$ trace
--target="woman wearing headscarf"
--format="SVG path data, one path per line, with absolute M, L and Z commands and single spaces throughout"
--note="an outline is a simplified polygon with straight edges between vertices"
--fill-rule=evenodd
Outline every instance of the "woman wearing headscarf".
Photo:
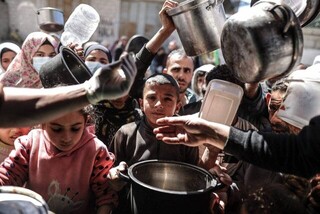
M 94 106 L 95 116 L 96 114 L 95 128 L 95 132 L 98 138 L 105 143 L 108 147 L 112 139 L 117 130 L 123 125 L 133 121 L 139 118 L 140 120 L 141 112 L 139 109 L 138 103 L 132 98 L 127 94 L 117 99 L 111 100 L 106 100 L 101 102 Z M 84 52 L 85 63 L 89 70 L 93 74 L 101 67 L 112 62 L 112 57 L 111 53 L 107 48 L 102 45 L 95 42 L 91 42 L 84 46 Z
M 41 32 L 34 32 L 29 34 L 22 44 L 21 50 L 16 56 L 8 68 L 6 72 L 0 81 L 4 86 L 22 87 L 37 88 L 43 88 L 40 80 L 39 73 L 41 66 L 50 59 L 57 54 L 57 50 L 58 44 L 54 38 L 48 34 Z
M 13 43 L 9 42 L 5 42 L 0 44 L 0 60 L 1 58 L 0 67 L 0 75 L 1 75 L 6 72 L 7 69 L 10 64 L 14 58 L 20 51 L 20 47 L 17 45 Z

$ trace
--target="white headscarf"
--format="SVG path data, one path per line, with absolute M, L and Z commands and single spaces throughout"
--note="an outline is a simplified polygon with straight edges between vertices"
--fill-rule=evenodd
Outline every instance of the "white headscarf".
M 290 124 L 301 129 L 305 126 L 309 124 L 310 119 L 320 114 L 320 65 L 314 65 L 304 70 L 300 70 L 296 71 L 289 75 L 287 79 L 289 85 L 282 106 L 277 114 L 281 119 Z
M 2 57 L 2 52 L 4 48 L 5 50 L 5 48 L 10 50 L 16 53 L 17 55 L 20 51 L 20 47 L 17 45 L 13 43 L 9 42 L 3 42 L 5 43 L 1 43 L 0 46 L 0 54 Z M 1 73 L 5 72 L 5 69 L 3 68 L 1 62 L 0 65 L 0 71 Z

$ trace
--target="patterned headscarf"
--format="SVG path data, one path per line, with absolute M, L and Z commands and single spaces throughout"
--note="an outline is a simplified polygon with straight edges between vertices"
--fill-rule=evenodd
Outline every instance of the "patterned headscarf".
M 38 72 L 35 69 L 32 64 L 32 59 L 34 55 L 41 46 L 46 40 L 50 42 L 56 51 L 57 52 L 58 43 L 56 41 L 51 35 L 41 32 L 34 32 L 29 34 L 22 45 L 21 50 L 16 56 L 9 66 L 6 72 L 0 81 L 4 86 L 19 87 L 42 88 L 42 86 Z

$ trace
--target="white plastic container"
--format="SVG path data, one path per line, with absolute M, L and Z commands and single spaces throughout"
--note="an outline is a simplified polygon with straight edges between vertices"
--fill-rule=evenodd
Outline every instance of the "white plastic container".
M 228 125 L 231 125 L 240 104 L 243 94 L 243 89 L 239 86 L 233 83 L 221 80 L 215 79 L 210 81 L 207 87 L 206 93 L 200 110 L 199 117 L 205 119 L 209 121 L 220 123 Z
M 61 40 L 62 45 L 66 46 L 67 45 L 71 43 L 75 43 L 79 45 L 81 45 L 89 40 L 97 28 L 100 21 L 100 17 L 98 13 L 94 8 L 89 5 L 85 4 L 79 4 L 81 5 L 77 6 L 70 16 L 65 24 L 64 28 L 64 32 L 62 33 Z

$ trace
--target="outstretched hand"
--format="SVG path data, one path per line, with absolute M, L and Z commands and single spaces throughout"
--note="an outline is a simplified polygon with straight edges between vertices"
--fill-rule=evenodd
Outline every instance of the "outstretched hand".
M 157 123 L 160 127 L 154 129 L 157 139 L 170 144 L 184 144 L 188 146 L 194 147 L 205 144 L 210 144 L 215 146 L 221 149 L 223 149 L 226 138 L 228 133 L 229 127 L 224 125 L 210 122 L 200 118 L 194 115 L 187 115 L 189 116 L 172 117 L 168 117 L 162 118 L 157 120 Z M 223 135 L 217 134 L 216 130 L 217 131 L 225 134 Z
M 87 92 L 87 98 L 91 104 L 95 104 L 103 100 L 107 100 L 116 99 L 125 95 L 128 93 L 134 81 L 137 71 L 134 59 L 133 54 L 129 53 L 124 55 L 117 61 L 113 63 L 104 66 L 98 69 L 90 79 L 90 80 L 86 81 L 85 84 Z

